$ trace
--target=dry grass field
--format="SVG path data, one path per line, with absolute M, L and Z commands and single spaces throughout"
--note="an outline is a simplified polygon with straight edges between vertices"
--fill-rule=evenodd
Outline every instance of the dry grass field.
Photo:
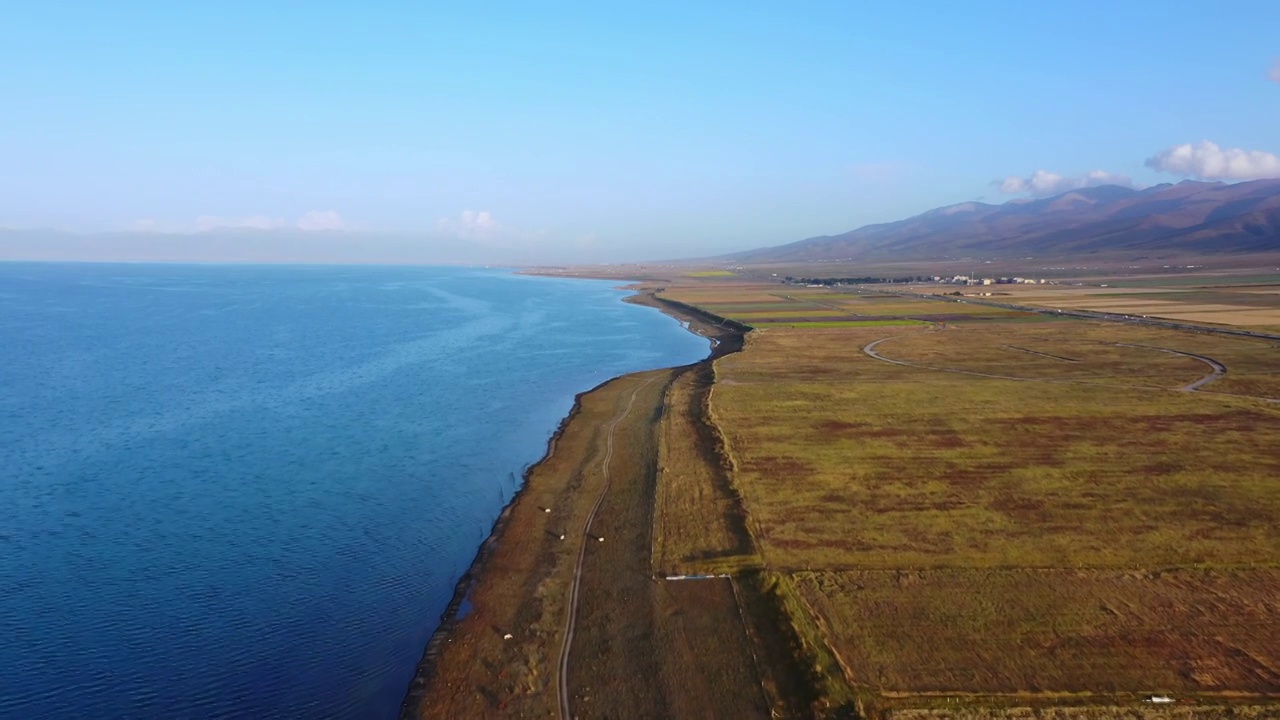
M 710 390 L 710 367 L 706 372 L 688 372 L 677 377 L 668 390 L 659 427 L 659 458 L 654 517 L 653 548 L 654 574 L 661 576 L 683 574 L 716 574 L 756 561 L 740 503 L 734 499 L 727 468 L 715 450 L 720 443 L 717 431 L 703 420 Z
M 1172 705 L 1081 706 L 1061 705 L 1050 707 L 1021 707 L 1016 705 L 1001 709 L 962 707 L 900 710 L 892 713 L 892 720 L 1274 720 L 1280 716 L 1273 707 L 1250 705 L 1240 703 L 1202 707 L 1191 704 Z M 1074 698 L 1064 698 L 1064 702 L 1071 702 Z
M 1255 328 L 1280 326 L 1280 284 L 1220 284 L 1200 286 L 1174 285 L 1166 287 L 1124 287 L 1125 282 L 1112 282 L 1103 287 L 1097 285 L 1015 286 L 1000 286 L 1000 291 L 1008 293 L 1007 301 L 1042 307 L 1100 311 L 1215 325 Z
M 1266 525 L 1280 515 L 1280 408 L 1259 401 L 1174 391 L 1205 374 L 1199 362 L 1167 353 L 1099 344 L 1092 362 L 1068 331 L 1106 332 L 1084 323 L 1054 324 L 1064 343 L 1046 346 L 1036 324 L 923 332 L 900 328 L 773 330 L 752 335 L 745 352 L 721 360 L 713 410 L 737 462 L 737 477 L 768 564 L 778 568 L 1139 566 L 1188 562 L 1223 566 L 1280 560 L 1280 535 Z M 864 345 L 894 332 L 898 335 L 878 346 L 886 357 L 953 369 L 1030 378 L 1009 380 L 884 363 L 862 353 Z M 1004 349 L 1006 344 L 1075 353 L 1082 361 L 1070 362 Z
M 1209 691 L 1264 693 L 1274 690 L 1277 677 L 1275 648 L 1280 647 L 1280 627 L 1274 620 L 1280 609 L 1280 569 L 1218 571 L 1182 568 L 1169 570 L 995 569 L 888 570 L 796 573 L 792 578 L 804 600 L 833 628 L 857 628 L 856 636 L 834 644 L 857 683 L 883 691 L 991 694 L 1034 692 L 1117 694 L 1157 691 L 1179 695 Z
M 741 353 L 719 358 L 709 410 L 730 455 L 732 488 L 741 495 L 756 550 L 819 676 L 817 709 L 855 705 L 868 715 L 903 718 L 1126 717 L 1275 717 L 1274 709 L 1250 704 L 1280 696 L 1280 405 L 1265 398 L 1280 397 L 1280 349 L 1265 341 L 1111 323 L 1065 320 L 977 305 L 743 283 L 733 287 L 668 287 L 665 295 L 728 316 L 785 311 L 787 302 L 838 310 L 851 318 L 932 320 L 927 326 L 851 324 L 826 318 L 760 326 Z M 1161 691 L 1200 703 L 1168 711 L 1141 704 L 1142 695 Z M 677 554 L 697 556 L 698 535 L 691 533 Z
M 713 286 L 670 286 L 662 293 L 664 297 L 701 308 L 708 312 L 753 326 L 828 323 L 910 320 L 940 322 L 959 320 L 1017 321 L 1042 320 L 1040 315 L 960 302 L 944 303 L 872 292 L 863 293 L 835 292 L 823 288 L 740 282 L 732 284 L 717 283 Z

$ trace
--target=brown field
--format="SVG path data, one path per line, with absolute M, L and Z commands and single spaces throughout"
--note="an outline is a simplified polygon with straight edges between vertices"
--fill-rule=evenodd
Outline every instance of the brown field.
M 1194 704 L 1164 705 L 1151 705 L 1133 700 L 1131 705 L 1089 706 L 1062 704 L 1051 707 L 1022 707 L 1012 703 L 1009 707 L 991 708 L 964 707 L 954 703 L 950 709 L 936 708 L 917 708 L 893 711 L 884 716 L 893 720 L 1275 720 L 1280 714 L 1274 707 L 1241 704 L 1216 704 L 1202 707 Z M 1082 703 L 1080 698 L 1064 697 L 1062 703 Z
M 703 309 L 727 317 L 732 317 L 733 313 L 742 312 L 753 312 L 779 310 L 793 310 L 803 307 L 820 307 L 781 299 L 777 302 L 769 303 L 726 303 L 711 305 L 702 305 Z
M 831 293 L 827 289 L 780 285 L 776 283 L 758 282 L 744 282 L 734 283 L 718 282 L 713 285 L 709 284 L 686 284 L 670 285 L 664 288 L 662 296 L 675 300 L 704 307 L 720 304 L 775 303 L 814 298 L 824 299 Z
M 712 288 L 683 286 L 667 287 L 660 296 L 701 308 L 708 312 L 752 325 L 774 323 L 818 323 L 836 320 L 880 319 L 916 319 L 935 322 L 948 322 L 965 319 L 1008 321 L 1041 320 L 1037 314 L 996 308 L 976 303 L 950 302 L 944 303 L 933 300 L 909 298 L 872 292 L 862 294 L 832 291 L 828 289 L 757 283 L 726 287 L 720 284 Z
M 813 307 L 801 307 L 796 309 L 753 311 L 746 312 L 740 311 L 731 313 L 726 316 L 748 323 L 760 317 L 775 318 L 802 317 L 836 317 L 847 316 L 852 314 L 840 309 L 836 309 Z
M 1016 312 L 984 305 L 807 288 L 719 277 L 666 281 L 664 297 L 734 319 L 792 318 L 749 334 L 744 350 L 695 367 L 624 377 L 588 394 L 510 511 L 471 594 L 472 609 L 453 629 L 417 688 L 418 717 L 555 716 L 558 657 L 576 553 L 585 551 L 577 625 L 567 675 L 573 717 L 771 717 L 1134 720 L 1280 717 L 1280 402 L 1280 350 L 1276 342 Z M 731 324 L 670 306 L 706 334 L 726 333 L 722 353 L 737 347 Z M 1128 289 L 1133 301 L 1160 305 L 1170 289 Z M 1170 708 L 1141 702 L 1150 693 L 1174 693 L 1182 702 Z M 584 546 L 581 523 L 598 497 L 599 513 Z M 615 453 L 607 492 L 601 469 L 611 435 Z M 731 576 L 667 581 L 666 575 L 726 574 Z M 1206 294 L 1199 304 L 1232 304 Z M 1219 378 L 1207 358 L 1228 368 Z
M 655 585 L 657 600 L 655 605 L 661 645 L 665 650 L 660 665 L 661 692 L 668 702 L 665 717 L 733 720 L 770 717 L 771 697 L 766 693 L 753 660 L 751 641 L 745 634 L 734 587 L 729 578 L 699 581 L 667 582 Z M 609 717 L 641 717 L 631 707 L 615 713 Z
M 1250 570 L 944 569 L 798 572 L 792 577 L 802 597 L 833 627 L 851 630 L 835 635 L 834 647 L 852 672 L 856 683 L 884 692 L 1003 694 L 1040 692 L 1115 694 L 1151 691 L 1184 696 L 1215 692 L 1272 693 L 1280 680 L 1275 648 L 1280 647 L 1280 569 Z
M 1054 308 L 1096 310 L 1115 313 L 1147 316 L 1198 323 L 1248 327 L 1262 327 L 1280 325 L 1280 295 L 1276 286 L 1261 285 L 1188 287 L 1184 286 L 1156 287 L 1037 286 L 998 286 L 1001 292 L 1009 292 L 1008 302 Z
M 931 334 L 907 335 L 885 340 L 875 350 L 884 357 L 909 364 L 1019 379 L 1059 382 L 1100 383 L 1124 386 L 1173 389 L 1186 385 L 1207 374 L 1210 369 L 1197 360 L 1152 349 L 1158 346 L 1135 347 L 1137 338 L 1126 338 L 1126 345 L 1118 345 L 1109 328 L 1073 323 L 1069 325 L 1032 325 L 1012 330 L 1005 328 L 995 331 L 959 325 L 944 338 Z
M 653 572 L 659 576 L 700 573 L 719 573 L 740 564 L 742 556 L 753 556 L 753 550 L 739 503 L 735 499 L 727 468 L 716 449 L 720 442 L 718 431 L 704 420 L 712 378 L 710 366 L 704 371 L 685 373 L 675 380 L 668 391 L 659 428 L 659 460 L 653 538 Z
M 1280 534 L 1267 529 L 1267 520 L 1280 518 L 1280 455 L 1280 409 L 1268 403 L 1170 390 L 1204 374 L 1196 361 L 1152 351 L 1101 346 L 1105 359 L 1072 363 L 1000 349 L 1004 343 L 1034 348 L 1042 328 L 1026 326 L 923 332 L 891 328 L 753 333 L 745 352 L 719 360 L 714 410 L 737 464 L 737 477 L 768 564 L 780 568 L 994 566 L 1139 566 L 1186 562 L 1218 564 L 1269 563 L 1280 560 Z M 951 367 L 1081 382 L 1012 381 L 887 364 L 863 355 L 862 345 L 888 335 L 897 336 L 880 347 L 888 354 L 944 365 L 922 351 L 942 347 L 956 349 Z M 1100 333 L 1087 322 L 1053 326 Z M 1154 377 L 1145 366 L 1147 355 L 1162 371 Z M 1062 354 L 1080 349 L 1064 342 L 1056 348 Z
M 1280 404 L 1261 399 L 1280 395 L 1280 349 L 1268 341 L 1027 314 L 1010 324 L 997 307 L 805 289 L 804 300 L 860 316 L 930 318 L 957 310 L 934 327 L 771 327 L 751 334 L 744 352 L 718 359 L 710 412 L 725 441 L 756 547 L 819 678 L 818 715 L 855 705 L 867 714 L 900 717 L 1054 717 L 1175 717 L 1139 702 L 1143 693 L 1169 692 L 1213 707 L 1178 708 L 1179 717 L 1267 717 L 1272 709 L 1228 704 L 1280 696 Z M 1190 393 L 1187 386 L 1215 375 L 1209 363 L 1165 350 L 1204 356 L 1227 366 L 1227 372 Z M 666 293 L 697 305 L 699 292 L 669 287 Z M 733 309 L 732 294 L 716 290 L 719 309 Z M 862 351 L 876 340 L 880 361 Z
M 663 297 L 703 307 L 726 303 L 740 304 L 757 303 L 775 304 L 789 301 L 781 291 L 786 290 L 789 295 L 802 297 L 806 295 L 826 292 L 822 290 L 806 290 L 801 288 L 783 288 L 773 284 L 731 285 L 724 283 L 718 283 L 712 287 L 695 287 L 681 286 L 669 287 L 662 293 Z

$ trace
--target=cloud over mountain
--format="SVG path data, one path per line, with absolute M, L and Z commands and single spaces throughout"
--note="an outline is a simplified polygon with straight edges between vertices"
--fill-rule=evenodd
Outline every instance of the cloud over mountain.
M 1159 171 L 1204 180 L 1248 180 L 1280 177 L 1280 157 L 1268 152 L 1235 148 L 1222 148 L 1210 141 L 1205 140 L 1193 145 L 1189 143 L 1170 147 L 1146 160 L 1145 166 Z
M 1132 182 L 1129 177 L 1100 170 L 1094 170 L 1084 174 L 1075 176 L 1065 176 L 1041 169 L 1027 177 L 1009 176 L 1002 180 L 995 181 L 991 184 L 1005 194 L 1028 194 L 1033 197 L 1048 197 L 1072 190 L 1105 185 L 1118 185 L 1132 188 Z

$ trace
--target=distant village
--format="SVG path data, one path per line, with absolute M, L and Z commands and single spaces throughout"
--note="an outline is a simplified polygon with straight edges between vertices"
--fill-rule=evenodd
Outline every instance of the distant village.
M 797 278 L 788 276 L 783 279 L 787 284 L 802 285 L 813 287 L 826 287 L 871 284 L 886 284 L 931 283 L 973 286 L 1005 285 L 1010 284 L 1046 284 L 1047 280 L 1019 277 L 980 278 L 973 275 L 956 275 L 951 277 L 933 276 L 909 276 L 897 278 L 862 277 L 830 278 Z
M 1047 280 L 1018 277 L 980 278 L 963 275 L 957 275 L 950 278 L 946 278 L 935 276 L 930 279 L 934 282 L 944 284 L 979 285 L 1032 284 L 1045 284 Z

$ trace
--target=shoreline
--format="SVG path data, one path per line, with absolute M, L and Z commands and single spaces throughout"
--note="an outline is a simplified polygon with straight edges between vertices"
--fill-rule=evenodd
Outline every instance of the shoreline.
M 570 411 L 561 421 L 548 441 L 545 453 L 524 471 L 520 485 L 498 515 L 467 569 L 460 577 L 449 602 L 425 647 L 424 652 L 402 702 L 398 717 L 404 720 L 412 719 L 428 689 L 443 647 L 450 639 L 458 624 L 466 616 L 459 613 L 486 568 L 517 504 L 524 495 L 532 473 L 554 455 L 557 444 L 570 424 L 580 414 L 583 397 L 626 375 L 607 379 L 587 390 L 576 394 Z
M 653 308 L 674 319 L 687 331 L 710 341 L 710 347 L 707 356 L 692 363 L 633 372 L 606 379 L 590 389 L 575 394 L 572 406 L 548 440 L 545 454 L 524 470 L 520 485 L 498 515 L 467 569 L 460 577 L 436 628 L 428 640 L 400 707 L 398 718 L 405 720 L 415 719 L 432 686 L 444 647 L 452 641 L 460 623 L 470 614 L 461 612 L 472 592 L 491 568 L 493 557 L 509 527 L 514 512 L 525 497 L 535 472 L 553 460 L 563 437 L 581 413 L 585 399 L 609 385 L 624 379 L 657 372 L 670 372 L 712 362 L 722 356 L 740 350 L 751 328 L 731 320 L 717 317 L 680 303 L 655 297 L 663 289 L 642 281 L 621 287 L 634 293 L 620 298 L 621 302 Z

